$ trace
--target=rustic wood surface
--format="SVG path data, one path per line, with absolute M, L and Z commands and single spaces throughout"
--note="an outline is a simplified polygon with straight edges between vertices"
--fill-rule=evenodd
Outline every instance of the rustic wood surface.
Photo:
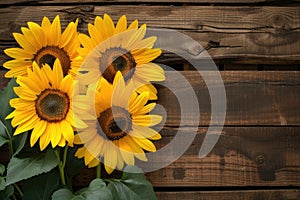
M 262 200 L 296 200 L 300 199 L 300 194 L 299 190 L 254 190 L 252 191 L 206 191 L 200 192 L 202 191 L 194 192 L 158 192 L 157 195 L 160 200 L 183 200 L 181 199 L 188 200 L 210 200 L 214 199 L 223 200 L 243 200 L 247 199 Z
M 52 19 L 55 15 L 60 14 L 63 26 L 79 17 L 79 30 L 83 32 L 87 31 L 87 23 L 93 22 L 96 15 L 110 14 L 115 21 L 124 13 L 130 22 L 137 18 L 143 23 L 147 23 L 148 27 L 163 28 L 167 28 L 181 31 L 194 39 L 207 49 L 209 54 L 215 61 L 220 60 L 229 63 L 271 63 L 299 64 L 300 58 L 300 39 L 299 35 L 300 21 L 300 13 L 298 7 L 288 6 L 231 6 L 193 6 L 145 5 L 123 5 L 73 4 L 59 5 L 54 4 L 54 6 L 9 6 L 0 8 L 0 38 L 1 42 L 0 47 L 2 54 L 1 53 L 0 65 L 9 58 L 3 55 L 3 49 L 17 44 L 13 40 L 11 32 L 20 32 L 21 26 L 26 26 L 26 21 L 34 21 L 40 23 L 44 15 Z M 166 52 L 162 57 L 165 63 L 169 60 L 174 62 L 183 61 L 177 56 Z M 183 48 L 193 56 L 198 54 L 191 45 L 189 48 L 185 47 Z
M 296 71 L 222 71 L 221 75 L 224 82 L 227 98 L 227 109 L 225 125 L 236 126 L 274 126 L 287 125 L 300 126 L 300 87 L 299 83 L 300 77 L 300 72 Z M 189 87 L 180 84 L 176 84 L 177 88 L 172 91 L 166 88 L 161 88 L 159 94 L 159 104 L 165 105 L 168 116 L 165 126 L 178 126 L 181 120 L 182 124 L 188 126 L 199 122 L 195 117 L 198 113 L 193 113 L 193 108 L 182 117 L 180 113 L 180 109 L 178 101 L 173 93 L 183 96 L 188 95 L 188 91 Z M 201 126 L 206 126 L 210 123 L 211 110 L 211 100 L 204 80 L 198 72 L 188 71 L 180 72 L 192 86 L 198 98 L 201 118 L 200 123 Z M 175 76 L 176 72 L 166 72 L 167 77 L 165 84 L 173 85 L 181 80 Z M 209 81 L 215 76 L 215 72 L 204 71 L 203 74 Z M 218 83 L 213 83 L 214 87 L 218 87 Z M 193 103 L 194 101 L 189 102 Z
M 173 0 L 171 3 L 170 0 L 117 0 L 102 0 L 101 2 L 97 0 L 80 0 L 82 1 L 74 0 L 12 0 L 8 1 L 4 1 L 0 3 L 6 5 L 22 4 L 26 4 L 33 5 L 38 3 L 41 4 L 55 4 L 64 3 L 62 4 L 71 3 L 79 3 L 83 4 L 90 3 L 107 3 L 111 4 L 118 3 L 149 3 L 147 4 L 154 3 L 166 3 L 170 4 L 179 3 L 187 3 L 210 4 L 214 3 L 229 4 L 243 4 L 264 3 L 268 3 L 272 5 L 289 4 L 295 4 L 299 3 L 299 0 L 279 1 L 281 0 Z

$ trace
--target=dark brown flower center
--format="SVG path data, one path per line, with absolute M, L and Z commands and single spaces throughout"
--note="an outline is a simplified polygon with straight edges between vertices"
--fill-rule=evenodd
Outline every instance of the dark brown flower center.
M 122 73 L 125 80 L 126 81 L 130 79 L 134 73 L 136 65 L 134 58 L 131 53 L 124 49 L 120 48 L 110 48 L 105 51 L 100 58 L 100 69 L 102 73 L 103 71 L 103 76 L 108 82 L 113 83 L 114 77 L 118 70 Z
M 120 107 L 115 106 L 113 107 L 108 109 L 102 112 L 98 118 L 97 118 L 103 133 L 104 133 L 109 140 L 118 140 L 122 138 L 128 134 L 132 127 L 132 121 L 130 113 L 125 109 Z
M 39 95 L 35 102 L 36 112 L 40 119 L 50 122 L 59 122 L 65 119 L 68 113 L 70 106 L 70 100 L 67 94 L 59 90 L 55 89 L 46 89 Z
M 63 71 L 64 76 L 65 76 L 69 73 L 68 72 L 71 67 L 71 61 L 69 56 L 66 52 L 65 50 L 56 46 L 47 46 L 42 48 L 35 54 L 33 61 L 34 59 L 40 67 L 41 68 L 44 64 L 48 64 L 51 67 L 53 67 L 53 65 L 56 59 L 58 58 L 61 64 Z

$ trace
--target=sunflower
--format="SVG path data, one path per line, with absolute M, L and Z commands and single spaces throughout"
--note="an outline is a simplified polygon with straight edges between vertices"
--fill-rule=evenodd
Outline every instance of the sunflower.
M 117 72 L 112 85 L 102 77 L 100 86 L 94 91 L 95 107 L 95 115 L 94 120 L 84 121 L 88 124 L 88 128 L 84 129 L 75 135 L 74 144 L 84 144 L 84 146 L 78 149 L 75 155 L 79 158 L 84 158 L 85 164 L 90 167 L 94 167 L 98 165 L 101 158 L 103 158 L 106 171 L 110 174 L 115 168 L 122 169 L 125 163 L 128 165 L 134 165 L 135 157 L 143 161 L 147 161 L 144 151 L 155 152 L 156 148 L 150 140 L 157 140 L 161 138 L 161 134 L 149 127 L 156 125 L 161 122 L 162 117 L 154 114 L 147 114 L 155 107 L 155 103 L 146 104 L 149 99 L 149 92 L 143 92 L 139 94 L 135 91 L 132 82 L 125 86 L 125 82 L 122 76 L 121 72 Z
M 59 60 L 54 61 L 53 72 L 47 63 L 41 69 L 37 63 L 33 62 L 33 70 L 28 68 L 27 71 L 28 76 L 20 76 L 16 79 L 20 87 L 15 87 L 14 90 L 18 98 L 10 99 L 10 105 L 16 109 L 5 118 L 8 119 L 13 118 L 11 122 L 13 127 L 19 126 L 15 130 L 14 135 L 17 135 L 29 130 L 33 129 L 30 138 L 30 145 L 33 146 L 39 138 L 40 149 L 44 150 L 48 145 L 51 142 L 53 148 L 57 146 L 65 146 L 67 141 L 70 146 L 73 146 L 74 136 L 74 132 L 73 130 L 75 126 L 83 128 L 87 125 L 73 114 L 73 109 L 81 109 L 72 104 L 76 93 L 73 90 L 76 83 L 71 75 L 63 76 L 63 74 Z
M 161 49 L 157 48 L 152 48 L 156 40 L 155 35 L 144 39 L 146 32 L 146 25 L 144 24 L 138 28 L 138 20 L 133 21 L 127 28 L 127 19 L 124 15 L 120 18 L 115 26 L 109 15 L 105 14 L 103 18 L 97 16 L 94 21 L 94 24 L 88 24 L 88 28 L 89 36 L 84 34 L 79 34 L 79 39 L 83 47 L 79 49 L 79 53 L 83 57 L 84 61 L 79 71 L 80 71 L 79 79 L 82 83 L 87 84 L 98 81 L 102 75 L 109 83 L 112 83 L 118 70 L 123 74 L 125 81 L 132 79 L 134 84 L 136 87 L 138 92 L 146 91 L 150 91 L 150 99 L 157 99 L 156 95 L 157 91 L 153 85 L 148 83 L 152 81 L 161 81 L 165 80 L 164 71 L 160 66 L 151 62 L 161 54 Z
M 33 22 L 28 22 L 28 28 L 22 27 L 21 30 L 23 34 L 17 33 L 12 33 L 15 39 L 22 48 L 9 48 L 3 51 L 15 60 L 6 61 L 3 66 L 9 70 L 4 76 L 8 78 L 27 75 L 27 67 L 32 68 L 32 63 L 36 62 L 40 68 L 45 64 L 52 66 L 55 60 L 59 59 L 62 67 L 64 76 L 70 73 L 75 77 L 81 64 L 82 60 L 77 51 L 80 46 L 80 43 L 78 38 L 77 27 L 78 21 L 69 23 L 63 33 L 61 33 L 60 16 L 56 16 L 52 24 L 47 17 L 43 18 L 41 26 Z

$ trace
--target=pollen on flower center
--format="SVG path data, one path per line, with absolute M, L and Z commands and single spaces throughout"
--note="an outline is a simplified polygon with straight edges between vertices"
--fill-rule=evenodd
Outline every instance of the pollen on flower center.
M 33 60 L 37 62 L 40 67 L 41 68 L 44 64 L 48 64 L 51 68 L 53 65 L 55 60 L 58 58 L 61 64 L 63 71 L 64 76 L 66 76 L 71 67 L 71 60 L 68 54 L 63 49 L 56 46 L 48 46 L 41 48 L 35 55 Z
M 102 112 L 98 118 L 98 121 L 102 130 L 108 139 L 113 141 L 114 140 L 118 140 L 122 138 L 128 134 L 132 127 L 132 121 L 130 113 L 125 109 L 120 107 L 115 106 L 113 107 L 108 109 Z
M 110 48 L 105 51 L 100 58 L 100 72 L 101 70 L 103 76 L 108 82 L 112 83 L 114 79 L 116 72 L 119 71 L 121 72 L 125 80 L 126 81 L 130 79 L 134 73 L 136 65 L 136 63 L 132 54 L 125 49 L 119 48 Z
M 65 93 L 59 90 L 55 89 L 46 89 L 39 95 L 35 102 L 36 111 L 38 116 L 43 120 L 50 122 L 57 122 L 61 121 L 66 118 L 67 115 L 69 110 L 70 105 L 70 101 L 68 95 Z

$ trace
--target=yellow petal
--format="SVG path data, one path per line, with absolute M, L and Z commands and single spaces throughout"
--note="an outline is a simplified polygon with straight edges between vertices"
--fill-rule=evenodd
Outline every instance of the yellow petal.
M 46 128 L 46 124 L 47 125 L 45 121 L 42 120 L 38 122 L 35 126 L 31 134 L 30 141 L 30 146 L 33 147 L 34 145 L 42 134 L 43 134 Z
M 57 15 L 54 19 L 51 26 L 51 30 L 49 31 L 51 31 L 52 41 L 52 45 L 58 46 L 59 44 L 59 43 L 61 36 L 61 27 L 59 15 Z
M 25 48 L 27 52 L 31 54 L 35 54 L 37 52 L 37 48 L 35 47 L 27 40 L 26 39 L 22 34 L 17 33 L 13 33 L 13 35 L 15 39 L 18 43 L 24 50 Z
M 100 32 L 94 25 L 90 24 L 88 24 L 88 30 L 89 34 L 92 39 L 93 43 L 94 41 L 93 46 L 95 46 L 101 43 L 103 40 L 102 36 Z
M 34 37 L 36 41 L 39 45 L 39 47 L 44 46 L 46 44 L 45 37 L 44 33 L 41 27 L 36 23 L 32 22 L 28 22 L 28 26 L 31 31 L 31 32 Z
M 55 148 L 57 146 L 61 139 L 61 133 L 60 124 L 58 123 L 53 123 L 49 124 L 50 128 L 49 126 L 50 130 L 51 138 L 50 138 L 51 140 L 52 148 Z
M 62 48 L 66 46 L 70 41 L 71 43 L 71 40 L 73 36 L 73 34 L 77 34 L 76 30 L 77 28 L 75 23 L 74 22 L 70 22 L 72 23 L 69 23 L 67 27 L 62 34 L 61 37 L 60 45 L 58 45 Z
M 161 55 L 162 52 L 161 49 L 155 48 L 153 49 L 144 49 L 136 51 L 132 51 L 131 53 L 132 53 L 135 59 L 135 61 L 137 64 L 138 65 L 145 64 L 150 62 L 156 58 Z
M 110 16 L 106 14 L 105 13 L 103 18 L 106 26 L 107 31 L 110 37 L 111 36 L 114 34 L 114 30 L 115 30 L 114 24 Z
M 158 132 L 151 128 L 138 126 L 134 125 L 133 125 L 132 129 L 134 129 L 130 132 L 130 136 L 140 138 L 148 138 L 153 140 L 157 140 L 161 139 L 161 136 Z
M 150 140 L 142 138 L 133 137 L 133 140 L 142 148 L 146 150 L 151 152 L 155 152 L 156 151 L 156 147 L 154 145 Z
M 33 58 L 33 54 L 32 54 L 28 52 L 23 49 L 19 48 L 9 48 L 4 50 L 5 54 L 6 54 L 11 57 L 14 58 L 22 60 L 26 60 L 27 59 L 29 60 Z
M 149 98 L 149 92 L 143 92 L 134 99 L 130 101 L 129 108 L 129 112 L 132 114 L 134 114 L 143 108 L 146 103 L 148 102 Z
M 126 31 L 127 27 L 127 20 L 125 15 L 124 15 L 122 16 L 121 16 L 117 23 L 115 30 L 114 34 L 115 33 L 116 34 Z
M 106 148 L 104 151 L 104 160 L 105 168 L 109 167 L 110 168 L 115 169 L 117 164 L 117 152 L 113 144 L 110 141 L 110 144 L 106 145 L 107 150 Z
M 153 36 L 142 40 L 141 41 L 136 43 L 131 47 L 132 51 L 144 49 L 152 48 L 157 38 L 154 36 Z
M 51 140 L 51 136 L 49 124 L 47 124 L 47 128 L 46 126 L 44 133 L 40 136 L 39 145 L 40 143 L 40 150 L 42 151 L 47 147 Z
M 138 20 L 135 20 L 129 25 L 128 30 L 135 29 L 139 28 L 138 27 Z
M 162 116 L 158 115 L 151 114 L 149 115 L 142 115 L 134 116 L 132 117 L 133 121 L 133 124 L 141 126 L 153 126 L 159 124 L 162 120 Z
M 71 126 L 67 121 L 64 120 L 60 122 L 60 129 L 64 138 L 65 138 L 68 143 L 72 145 L 74 141 L 74 134 L 73 130 Z
M 144 115 L 149 113 L 153 110 L 156 105 L 156 103 L 152 103 L 148 104 L 141 109 L 134 114 L 136 115 Z
M 18 135 L 19 134 L 27 131 L 32 129 L 38 121 L 40 119 L 36 118 L 33 120 L 31 120 L 25 123 L 19 125 L 16 130 L 15 129 L 14 135 Z
M 83 148 L 78 148 L 78 149 L 75 154 L 75 156 L 79 158 L 83 158 L 85 154 L 85 150 L 86 151 L 85 147 L 81 147 Z
M 141 26 L 138 30 L 133 33 L 126 45 L 127 49 L 132 49 L 132 48 L 135 44 L 140 42 L 142 40 L 146 33 L 146 26 L 145 24 Z
M 88 165 L 89 168 L 95 167 L 99 165 L 99 160 L 96 158 L 94 158 Z

